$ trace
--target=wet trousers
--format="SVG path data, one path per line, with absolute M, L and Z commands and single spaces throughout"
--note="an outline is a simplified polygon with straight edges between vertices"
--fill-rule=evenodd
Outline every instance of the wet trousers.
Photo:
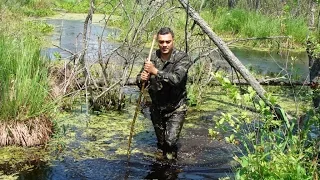
M 181 105 L 180 107 L 173 111 L 169 112 L 162 111 L 157 108 L 152 106 L 150 109 L 151 111 L 151 118 L 154 128 L 156 136 L 158 141 L 157 145 L 158 149 L 161 149 L 164 155 L 167 153 L 172 153 L 175 157 L 176 159 L 177 155 L 177 149 L 178 151 L 177 142 L 185 119 L 187 108 L 186 110 L 186 105 Z

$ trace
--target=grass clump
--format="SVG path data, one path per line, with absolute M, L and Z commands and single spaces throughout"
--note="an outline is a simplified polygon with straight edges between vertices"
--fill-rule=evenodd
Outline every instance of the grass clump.
M 41 54 L 41 46 L 43 41 L 42 37 L 44 33 L 50 31 L 41 25 L 34 27 L 37 23 L 22 20 L 21 17 L 16 19 L 1 19 L 2 26 L 0 28 L 0 110 L 0 146 L 12 145 L 31 146 L 43 144 L 49 140 L 52 133 L 52 129 L 51 116 L 55 106 L 49 92 L 50 88 L 48 84 L 48 62 Z M 4 8 L 0 11 L 11 13 L 10 10 Z
M 41 56 L 40 51 L 40 43 L 36 38 L 32 36 L 18 37 L 14 38 L 6 36 L 4 33 L 0 33 L 0 62 L 1 66 L 0 75 L 1 82 L 0 93 L 1 97 L 0 102 L 0 121 L 16 119 L 17 120 L 22 120 L 48 113 L 52 107 L 49 96 L 49 91 L 47 75 L 46 62 Z

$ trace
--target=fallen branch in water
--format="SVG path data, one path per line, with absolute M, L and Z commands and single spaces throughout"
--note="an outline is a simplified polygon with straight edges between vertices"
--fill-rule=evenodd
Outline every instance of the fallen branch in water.
M 115 83 L 109 87 L 96 97 L 95 97 L 93 101 L 94 103 L 101 97 L 115 86 L 121 82 L 123 80 L 121 79 L 119 80 Z
M 293 37 L 289 36 L 271 36 L 267 37 L 255 37 L 247 38 L 235 39 L 225 43 L 228 45 L 238 42 L 244 41 L 259 40 L 275 39 L 290 39 Z
M 290 81 L 284 78 L 280 78 L 282 77 L 279 78 L 263 79 L 258 80 L 259 84 L 262 85 L 266 86 L 270 85 L 271 86 L 311 86 L 312 84 L 308 82 L 304 81 Z M 251 85 L 243 79 L 240 79 L 240 81 L 236 80 L 232 81 L 232 84 L 237 85 Z M 130 78 L 126 84 L 126 85 L 131 86 L 136 85 L 135 79 L 134 78 Z M 219 86 L 221 85 L 219 82 L 215 81 L 211 78 L 211 82 L 207 84 L 210 85 Z M 101 80 L 96 83 L 100 84 L 98 83 L 103 83 L 103 80 Z M 188 82 L 193 83 L 191 78 L 190 80 L 189 78 Z

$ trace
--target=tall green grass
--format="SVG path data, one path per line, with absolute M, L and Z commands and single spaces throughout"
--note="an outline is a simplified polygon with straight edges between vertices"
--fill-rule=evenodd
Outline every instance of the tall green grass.
M 40 43 L 37 37 L 31 35 L 27 36 L 13 38 L 8 36 L 2 31 L 0 34 L 0 105 L 0 121 L 7 120 L 23 120 L 40 115 L 50 113 L 52 106 L 51 100 L 49 97 L 49 91 L 47 73 L 46 62 L 42 57 L 40 53 Z
M 253 12 L 242 9 L 237 9 L 229 10 L 225 8 L 218 8 L 215 13 L 215 17 L 212 24 L 213 25 L 213 29 L 219 33 L 224 34 L 228 33 L 236 36 L 243 37 L 258 37 L 277 36 L 282 35 L 287 36 L 291 36 L 295 42 L 301 44 L 305 43 L 306 37 L 308 33 L 307 21 L 300 17 L 299 18 L 287 17 L 279 17 L 267 16 L 257 12 Z
M 54 5 L 59 8 L 62 9 L 63 9 L 70 13 L 87 13 L 90 6 L 90 0 L 80 0 L 82 1 L 74 0 L 54 0 Z M 120 1 L 116 0 L 110 0 L 107 2 L 103 0 L 95 0 L 95 13 L 104 13 L 109 14 L 111 11 L 112 13 L 113 7 Z M 130 4 L 128 2 L 124 2 L 125 5 Z M 119 15 L 117 10 L 115 14 Z
M 17 14 L 20 14 L 28 16 L 39 17 L 49 16 L 54 14 L 53 7 L 53 1 L 51 0 L 12 0 L 8 1 L 0 1 L 0 8 L 1 6 L 5 6 L 7 7 L 13 12 Z

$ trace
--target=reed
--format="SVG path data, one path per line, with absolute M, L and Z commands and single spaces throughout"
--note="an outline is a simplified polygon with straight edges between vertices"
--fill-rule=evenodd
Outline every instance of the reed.
M 15 37 L 10 37 L 3 32 L 0 32 L 0 100 L 0 122 L 14 120 L 21 121 L 36 117 L 44 114 L 48 115 L 53 106 L 49 97 L 49 90 L 47 74 L 46 61 L 40 54 L 40 42 L 37 37 L 33 36 Z

